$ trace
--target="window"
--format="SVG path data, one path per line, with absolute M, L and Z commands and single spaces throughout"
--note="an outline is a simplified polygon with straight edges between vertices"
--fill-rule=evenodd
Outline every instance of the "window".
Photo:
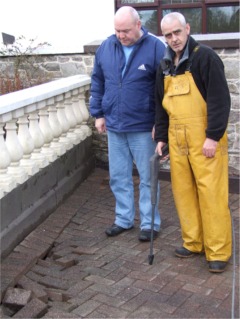
M 161 35 L 160 22 L 163 16 L 170 12 L 177 11 L 182 13 L 190 24 L 191 28 L 191 34 L 222 33 L 239 32 L 239 16 L 240 8 L 238 0 L 224 1 L 226 0 L 114 0 L 116 10 L 122 6 L 127 5 L 133 6 L 139 13 L 142 23 L 142 25 L 148 29 L 148 31 L 156 35 Z
M 192 3 L 199 3 L 202 1 L 200 0 L 163 0 L 162 3 L 163 4 L 177 4 Z
M 150 2 L 150 3 L 155 1 L 153 0 L 121 0 L 121 4 L 127 4 L 132 3 L 130 4 L 136 3 L 134 4 L 139 3 L 146 3 Z
M 218 33 L 231 32 L 235 32 L 239 31 L 239 6 L 227 6 L 225 7 L 211 7 L 207 8 L 207 33 Z
M 138 10 L 139 15 L 142 23 L 148 31 L 156 35 L 158 34 L 158 23 L 157 14 L 157 10 Z

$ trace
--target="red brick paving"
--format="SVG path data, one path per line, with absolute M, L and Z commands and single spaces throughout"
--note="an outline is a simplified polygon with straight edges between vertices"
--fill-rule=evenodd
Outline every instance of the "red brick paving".
M 19 317 L 32 318 L 150 318 L 239 318 L 239 194 L 230 194 L 229 201 L 233 219 L 236 249 L 234 316 L 232 312 L 233 258 L 229 261 L 227 269 L 223 274 L 211 274 L 207 268 L 207 264 L 203 255 L 184 260 L 174 257 L 174 249 L 181 245 L 181 233 L 171 191 L 171 184 L 167 181 L 160 181 L 161 193 L 160 207 L 162 223 L 160 235 L 154 242 L 154 258 L 153 265 L 148 265 L 149 243 L 139 243 L 138 238 L 139 215 L 137 211 L 134 229 L 113 238 L 108 238 L 103 231 L 114 222 L 114 198 L 109 187 L 107 170 L 96 169 L 88 179 L 82 183 L 64 203 L 18 245 L 12 253 L 2 261 L 1 274 L 1 301 L 10 287 L 31 290 L 33 296 L 30 302 L 20 310 Z M 0 304 L 0 318 L 18 317 L 14 306 Z M 134 176 L 136 194 L 138 191 L 138 177 Z M 20 301 L 15 299 L 16 304 Z

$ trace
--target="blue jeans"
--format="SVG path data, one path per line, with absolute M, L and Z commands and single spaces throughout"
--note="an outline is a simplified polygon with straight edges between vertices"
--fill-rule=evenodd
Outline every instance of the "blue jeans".
M 131 228 L 134 224 L 135 211 L 134 198 L 134 188 L 132 176 L 133 166 L 133 162 L 135 163 L 140 177 L 139 192 L 139 203 L 140 225 L 140 229 L 151 229 L 152 211 L 150 176 L 150 157 L 154 154 L 156 145 L 151 136 L 151 132 L 117 133 L 108 130 L 108 149 L 109 159 L 110 181 L 110 186 L 116 200 L 115 214 L 115 224 L 124 228 Z M 161 222 L 158 210 L 159 192 L 159 186 L 158 188 L 158 200 L 155 209 L 154 226 L 154 230 L 159 231 Z

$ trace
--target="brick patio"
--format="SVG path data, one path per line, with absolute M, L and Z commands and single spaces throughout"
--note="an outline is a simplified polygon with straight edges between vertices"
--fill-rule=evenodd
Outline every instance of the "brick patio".
M 234 270 L 232 257 L 225 272 L 221 274 L 210 274 L 204 255 L 184 260 L 174 257 L 174 249 L 182 244 L 180 228 L 172 195 L 170 181 L 160 181 L 161 193 L 160 208 L 162 223 L 160 235 L 154 242 L 154 258 L 153 265 L 148 264 L 149 244 L 138 242 L 139 218 L 137 211 L 134 229 L 113 238 L 108 238 L 103 231 L 114 222 L 114 198 L 109 187 L 108 170 L 97 168 L 88 179 L 84 181 L 64 203 L 18 245 L 12 253 L 1 262 L 1 295 L 0 318 L 31 318 L 178 318 L 239 318 L 239 194 L 230 194 L 230 206 L 233 218 L 236 247 L 235 287 L 233 283 Z M 136 195 L 138 191 L 138 177 L 134 176 Z M 234 317 L 232 311 L 232 300 L 235 304 Z M 235 299 L 232 296 L 233 285 L 235 289 Z

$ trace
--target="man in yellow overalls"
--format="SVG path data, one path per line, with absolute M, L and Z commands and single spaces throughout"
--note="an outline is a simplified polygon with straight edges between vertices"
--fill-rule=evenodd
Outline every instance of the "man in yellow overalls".
M 190 36 L 190 27 L 182 14 L 175 12 L 165 15 L 161 22 L 161 29 L 168 45 L 165 55 L 159 66 L 156 82 L 156 110 L 155 139 L 157 143 L 156 151 L 161 155 L 163 146 L 169 142 L 170 163 L 172 186 L 175 203 L 180 221 L 183 241 L 183 246 L 175 250 L 175 256 L 182 258 L 187 258 L 204 252 L 210 272 L 223 272 L 232 253 L 231 218 L 228 203 L 228 150 L 226 130 L 230 111 L 230 95 L 225 76 L 223 63 L 216 53 L 210 48 L 199 44 Z

